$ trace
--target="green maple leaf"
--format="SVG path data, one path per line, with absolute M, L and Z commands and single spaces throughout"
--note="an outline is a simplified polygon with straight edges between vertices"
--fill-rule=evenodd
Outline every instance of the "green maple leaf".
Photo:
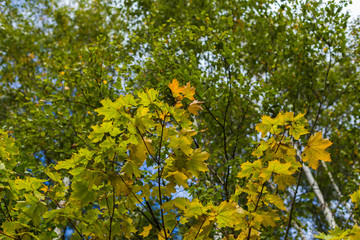
M 48 219 L 50 221 L 55 221 L 53 220 L 59 218 L 63 217 L 64 214 L 66 210 L 65 208 L 58 208 L 60 209 L 55 209 L 50 211 L 46 211 L 43 215 L 43 218 Z
M 235 225 L 239 224 L 241 221 L 242 212 L 244 212 L 244 210 L 238 206 L 235 202 L 231 201 L 227 202 L 228 201 L 223 201 L 217 208 L 217 215 L 216 217 L 218 225 L 219 228 L 226 227 L 232 227 Z
M 48 208 L 44 202 L 40 201 L 37 202 L 33 204 L 23 212 L 32 219 L 33 223 L 35 226 L 39 226 L 40 222 L 42 218 L 43 213 L 47 211 L 48 209 Z
M 264 138 L 267 134 L 269 132 L 273 134 L 278 134 L 280 131 L 280 129 L 276 126 L 281 125 L 284 123 L 284 117 L 280 112 L 275 119 L 268 116 L 263 116 L 262 119 L 261 123 L 258 123 L 255 128 L 258 132 L 262 133 L 262 137 Z
M 18 221 L 14 221 L 8 222 L 10 221 L 5 221 L 2 225 L 2 226 L 4 233 L 8 234 L 9 235 L 15 234 L 17 229 L 21 229 L 23 227 L 28 227 L 27 225 L 22 223 Z
M 193 217 L 197 217 L 197 216 L 201 215 L 206 212 L 207 208 L 202 205 L 196 197 L 193 201 L 188 204 L 187 208 L 184 212 L 184 216 L 189 218 Z
M 260 144 L 254 152 L 252 152 L 252 155 L 257 157 L 261 157 L 264 151 L 266 151 L 268 148 L 268 143 L 263 140 L 262 139 Z
M 275 206 L 281 210 L 286 210 L 286 208 L 283 201 L 278 195 L 272 194 L 267 194 L 266 197 L 266 201 L 270 203 L 275 205 Z
M 68 169 L 73 168 L 77 165 L 78 161 L 78 158 L 77 158 L 73 156 L 72 158 L 67 160 L 58 162 L 58 163 L 55 167 L 56 170 L 64 169 Z
M 208 171 L 208 168 L 206 162 L 205 164 L 205 160 L 207 160 L 209 156 L 209 155 L 207 152 L 203 151 L 202 153 L 200 149 L 195 149 L 188 163 L 188 167 L 191 172 L 197 177 L 199 172 L 203 172 Z
M 138 165 L 133 162 L 132 160 L 128 159 L 122 168 L 121 171 L 122 172 L 127 176 L 130 177 L 134 174 L 135 177 L 139 177 L 141 176 L 141 172 Z
M 88 184 L 84 182 L 76 182 L 72 184 L 73 193 L 72 191 L 71 199 L 70 200 L 75 204 L 79 206 L 83 206 L 89 204 L 87 203 L 92 202 L 94 201 L 96 196 L 94 191 L 90 190 Z
M 173 199 L 167 202 L 163 203 L 162 208 L 163 209 L 166 211 L 172 210 L 175 207 L 183 211 L 185 211 L 188 207 L 190 203 L 188 199 L 183 197 L 179 197 L 174 199 Z
M 192 139 L 186 136 L 181 135 L 179 136 L 173 135 L 175 136 L 171 136 L 169 140 L 169 147 L 174 149 L 179 148 L 185 153 L 185 154 L 190 155 L 192 151 L 191 145 Z
M 289 134 L 293 136 L 295 140 L 299 140 L 300 136 L 308 133 L 310 132 L 306 129 L 305 128 L 305 124 L 301 124 L 293 123 L 291 127 L 290 126 Z
M 346 230 L 345 231 L 337 227 L 334 229 L 329 231 L 329 234 L 321 233 L 315 236 L 316 238 L 328 240 L 338 240 L 349 239 L 354 240 L 358 238 L 349 238 L 350 233 L 352 236 L 353 234 L 351 234 L 351 231 L 350 229 Z
M 108 98 L 103 100 L 102 99 L 101 104 L 104 106 L 95 110 L 95 111 L 104 116 L 104 120 L 118 119 L 122 116 L 121 115 L 119 111 L 121 105 L 118 104 L 118 102 L 113 102 Z
M 158 91 L 157 91 L 154 89 L 145 89 L 147 90 L 138 92 L 138 96 L 140 99 L 140 104 L 144 105 L 142 106 L 147 106 L 154 102 L 157 99 L 158 95 Z
M 252 174 L 257 172 L 262 168 L 262 164 L 260 160 L 257 160 L 252 163 L 250 162 L 246 162 L 241 165 L 241 170 L 238 174 L 237 177 L 239 178 L 248 177 Z
M 61 184 L 63 183 L 61 177 L 60 173 L 54 171 L 50 171 L 50 169 L 46 169 L 45 172 L 46 175 L 52 180 L 56 182 Z

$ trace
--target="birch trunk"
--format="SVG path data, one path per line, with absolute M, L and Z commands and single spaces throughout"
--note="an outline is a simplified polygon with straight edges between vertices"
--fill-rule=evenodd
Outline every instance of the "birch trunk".
M 324 161 L 320 161 L 322 165 L 326 171 L 330 179 L 332 185 L 337 193 L 339 197 L 339 198 L 343 198 L 343 194 L 341 193 L 340 189 L 336 183 L 333 177 L 331 172 L 329 170 L 326 163 Z M 349 214 L 353 213 L 352 212 L 351 207 L 350 209 L 349 203 L 343 202 L 342 203 L 345 207 Z M 354 219 L 352 219 L 356 224 L 358 224 L 356 220 Z M 351 218 L 351 214 L 350 217 Z
M 331 228 L 333 229 L 338 226 L 337 225 L 335 221 L 335 219 L 328 205 L 325 201 L 322 193 L 317 182 L 313 176 L 310 169 L 305 165 L 303 163 L 303 170 L 306 176 L 308 181 L 320 203 L 326 220 Z

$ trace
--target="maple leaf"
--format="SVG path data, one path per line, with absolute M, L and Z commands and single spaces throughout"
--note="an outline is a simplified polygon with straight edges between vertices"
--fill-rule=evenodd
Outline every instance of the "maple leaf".
M 261 157 L 263 153 L 264 150 L 265 152 L 268 148 L 268 143 L 262 140 L 260 144 L 255 151 L 252 152 L 252 155 L 257 157 Z
M 263 133 L 262 134 L 263 139 L 267 134 L 269 132 L 273 134 L 278 134 L 280 131 L 277 126 L 282 124 L 284 120 L 279 115 L 275 118 L 272 118 L 268 116 L 263 116 L 262 118 L 262 122 L 257 124 L 255 128 L 259 133 Z
M 279 162 L 278 160 L 270 161 L 268 166 L 260 175 L 264 180 L 268 180 L 273 172 L 279 174 L 290 175 L 293 173 L 289 171 L 289 170 L 292 166 L 290 162 L 284 164 Z
M 168 139 L 170 139 L 169 143 L 169 147 L 174 149 L 179 148 L 186 154 L 189 155 L 193 151 L 190 144 L 192 139 L 185 136 L 181 136 L 181 135 L 179 136 L 172 136 Z
M 289 175 L 276 175 L 274 178 L 274 183 L 276 183 L 277 184 L 279 189 L 281 190 L 285 190 L 286 186 L 292 185 L 296 184 L 296 180 L 293 176 Z
M 139 98 L 141 99 L 140 102 L 143 106 L 147 106 L 154 102 L 157 98 L 158 94 L 158 91 L 154 89 L 147 89 L 144 91 L 142 91 L 138 93 Z
M 140 141 L 139 139 L 140 143 L 136 145 L 134 144 L 129 144 L 129 145 L 128 149 L 131 150 L 130 154 L 130 158 L 140 167 L 143 163 L 145 161 L 147 153 L 148 154 L 154 154 L 154 151 L 152 145 L 151 146 L 152 140 L 145 137 L 141 140 Z
M 178 197 L 180 198 L 175 198 L 167 202 L 163 203 L 164 204 L 160 207 L 166 211 L 173 210 L 174 208 L 175 207 L 181 210 L 181 211 L 185 211 L 190 202 L 189 201 L 188 199 L 183 197 Z
M 277 220 L 275 216 L 270 213 L 264 212 L 260 212 L 259 214 L 257 213 L 252 213 L 252 214 L 254 217 L 254 222 L 259 223 L 266 227 L 269 226 L 275 227 L 276 225 L 275 220 Z
M 158 236 L 158 240 L 165 240 L 165 235 L 164 230 L 160 230 L 162 231 L 157 234 Z
M 171 172 L 165 177 L 166 179 L 172 176 L 175 180 L 177 185 L 178 183 L 179 187 L 180 185 L 185 187 L 189 187 L 188 186 L 187 182 L 188 178 L 184 173 L 177 171 L 173 172 Z
M 266 198 L 266 201 L 274 205 L 281 210 L 286 210 L 286 208 L 283 201 L 278 195 L 272 194 L 267 194 L 265 198 Z
M 204 109 L 202 108 L 201 105 L 203 102 L 204 101 L 199 101 L 195 100 L 189 105 L 188 110 L 189 112 L 195 115 L 196 115 L 199 113 L 197 112 Z
M 104 115 L 104 120 L 117 119 L 121 117 L 121 115 L 118 110 L 121 106 L 118 101 L 114 103 L 109 98 L 102 100 L 101 103 L 104 106 L 94 110 L 100 114 L 98 115 Z
M 208 216 L 200 216 L 196 224 L 193 225 L 187 232 L 184 236 L 183 240 L 195 240 L 193 239 L 202 240 L 207 240 L 212 239 L 208 237 L 208 236 L 210 232 L 213 228 L 214 219 Z
M 193 96 L 195 93 L 195 88 L 190 86 L 190 82 L 187 83 L 186 86 L 179 86 L 179 81 L 178 83 L 177 79 L 173 79 L 173 80 L 168 86 L 172 92 L 173 96 L 175 97 L 177 101 L 181 101 L 184 97 L 188 98 L 190 100 L 195 100 Z
M 207 160 L 209 156 L 210 155 L 206 152 L 201 152 L 201 150 L 199 149 L 195 149 L 190 160 L 189 159 L 189 163 L 188 167 L 191 172 L 197 177 L 198 176 L 198 172 L 202 171 L 203 172 L 208 171 L 208 168 L 206 162 L 205 164 L 205 160 Z
M 184 90 L 183 93 L 184 97 L 188 98 L 190 100 L 195 100 L 193 96 L 195 93 L 195 88 L 190 86 L 190 82 L 187 82 L 186 86 L 184 86 Z
M 77 182 L 72 184 L 73 186 L 73 191 L 71 196 L 70 199 L 76 206 L 81 207 L 89 203 L 89 202 L 93 202 L 96 196 L 94 191 L 89 190 L 87 183 L 83 182 Z
M 289 121 L 293 121 L 294 119 L 294 115 L 293 117 L 294 113 L 292 112 L 287 112 L 283 114 L 283 118 L 285 122 Z M 298 114 L 297 118 L 299 116 Z
M 309 133 L 309 132 L 306 128 L 305 130 L 305 125 L 303 124 L 299 124 L 293 123 L 289 131 L 289 134 L 293 136 L 295 140 L 299 140 L 300 136 Z
M 193 217 L 197 218 L 197 216 L 201 215 L 206 212 L 207 208 L 203 206 L 201 202 L 196 198 L 191 201 L 187 207 L 186 211 L 184 212 L 184 216 L 189 218 Z
M 103 122 L 101 125 L 101 126 L 96 125 L 92 127 L 93 131 L 93 132 L 90 133 L 89 138 L 90 138 L 92 142 L 97 142 L 101 141 L 105 133 L 109 132 L 113 129 L 113 125 L 112 122 Z
M 303 153 L 302 152 L 302 157 L 304 162 L 309 162 L 309 167 L 314 168 L 312 169 L 317 169 L 319 164 L 317 160 L 327 161 L 331 161 L 330 154 L 326 151 L 325 150 L 326 148 L 332 145 L 332 142 L 327 139 L 323 139 L 322 136 L 322 132 L 317 132 L 315 135 L 311 136 L 305 149 Z
M 139 234 L 141 236 L 145 238 L 146 237 L 150 234 L 150 230 L 152 229 L 152 225 L 150 223 L 150 225 L 143 227 L 143 232 Z
M 183 99 L 182 98 L 181 94 L 179 93 L 182 93 L 184 91 L 184 87 L 180 87 L 178 82 L 177 79 L 173 79 L 173 81 L 169 84 L 168 85 L 168 86 L 172 92 L 173 96 L 176 98 L 180 98 L 179 100 Z
M 130 177 L 134 174 L 135 177 L 139 177 L 141 176 L 141 172 L 138 166 L 139 165 L 135 163 L 131 160 L 129 158 L 123 166 L 121 170 L 126 176 Z
M 360 188 L 359 190 L 350 195 L 352 201 L 355 205 L 356 209 L 357 208 L 360 202 Z
M 300 113 L 295 117 L 294 116 L 293 121 L 295 122 L 304 121 L 302 122 L 306 122 L 308 121 L 304 118 L 305 114 L 306 113 Z
M 235 203 L 231 201 L 227 202 L 228 201 L 223 201 L 218 207 L 217 211 L 217 215 L 216 217 L 218 225 L 219 228 L 224 227 L 233 227 L 233 226 L 238 224 L 241 220 L 241 216 L 244 211 L 244 210 Z
M 248 162 L 243 163 L 241 166 L 241 170 L 238 174 L 237 176 L 238 178 L 249 177 L 252 173 L 256 173 L 262 166 L 261 162 L 262 161 L 258 160 L 252 163 Z

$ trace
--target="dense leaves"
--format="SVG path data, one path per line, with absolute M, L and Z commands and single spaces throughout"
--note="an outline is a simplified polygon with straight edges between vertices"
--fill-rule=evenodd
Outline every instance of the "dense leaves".
M 58 238 L 91 239 L 258 239 L 309 238 L 315 235 L 325 239 L 358 238 L 359 160 L 360 82 L 357 65 L 359 61 L 359 20 L 352 19 L 344 9 L 350 1 L 275 0 L 223 1 L 193 0 L 189 1 L 139 0 L 111 1 L 49 1 L 6 1 L 0 4 L 0 169 L 0 239 L 54 239 Z

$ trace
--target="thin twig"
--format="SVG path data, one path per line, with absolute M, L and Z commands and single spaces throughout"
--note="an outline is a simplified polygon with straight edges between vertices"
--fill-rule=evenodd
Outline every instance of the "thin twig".
M 210 110 L 208 106 L 206 105 L 205 101 L 202 100 L 202 99 L 199 94 L 196 93 L 196 96 L 201 100 L 199 101 L 203 101 L 203 105 L 204 105 L 206 109 L 213 119 L 218 123 L 220 127 L 224 128 L 223 124 L 218 121 L 218 120 L 213 114 Z
M 201 229 L 207 218 L 205 216 L 204 219 L 197 232 L 196 237 L 195 235 L 194 240 L 196 239 L 199 234 Z
M 117 175 L 119 176 L 120 176 L 120 177 L 123 182 L 127 187 L 132 194 L 141 205 L 146 209 L 148 208 L 143 204 L 132 190 L 124 180 L 121 175 Z M 154 219 L 156 223 L 156 224 L 151 221 L 140 209 L 138 210 L 145 216 L 150 223 L 158 228 L 158 230 L 160 230 L 158 222 L 156 219 Z M 151 206 L 150 208 L 150 209 L 152 213 Z
M 70 218 L 67 218 L 68 221 L 74 229 L 83 240 L 85 240 L 85 239 L 78 229 L 77 229 L 75 225 L 71 220 Z M 56 205 L 60 208 L 62 208 L 60 204 L 55 200 L 48 196 L 52 201 L 56 203 Z

